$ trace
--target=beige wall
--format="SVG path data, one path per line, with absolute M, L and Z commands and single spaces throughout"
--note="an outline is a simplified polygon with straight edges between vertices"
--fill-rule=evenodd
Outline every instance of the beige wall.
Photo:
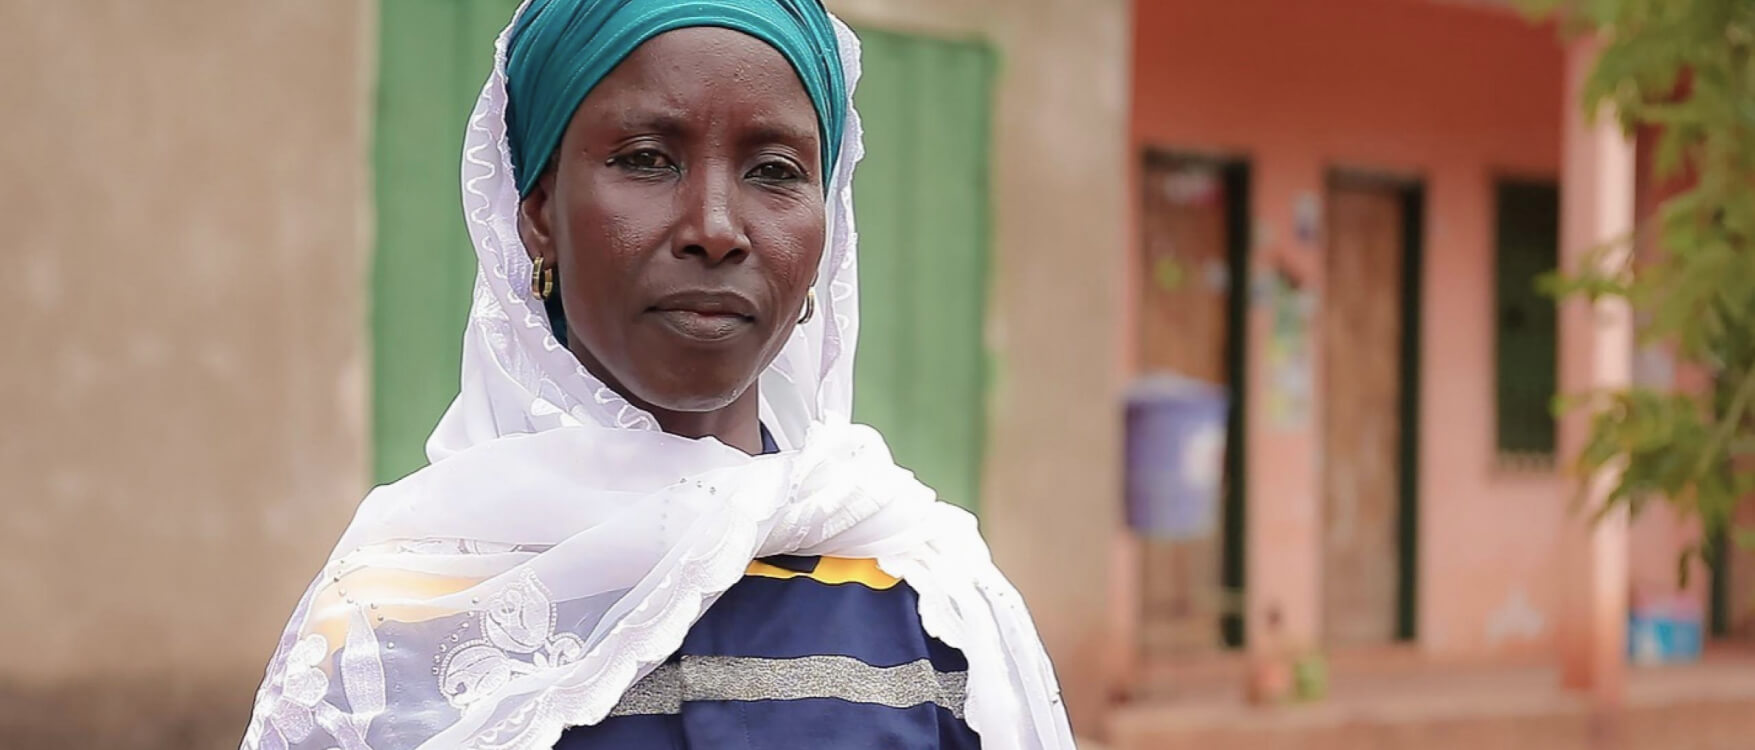
M 368 225 L 367 114 L 372 3 L 91 0 L 10 0 L 0 6 L 0 95 L 9 111 L 0 157 L 10 177 L 0 182 L 0 217 L 7 228 L 0 291 L 11 312 L 0 330 L 0 407 L 7 428 L 0 435 L 0 681 L 0 736 L 27 746 L 221 746 L 240 737 L 251 695 L 290 606 L 350 514 L 365 484 L 363 294 Z
M 830 0 L 830 7 L 855 26 L 981 38 L 995 46 L 999 59 L 994 142 L 994 237 L 988 342 L 997 357 L 997 380 L 989 406 L 990 419 L 981 508 L 983 529 L 1001 567 L 1023 592 L 1056 665 L 1076 729 L 1092 730 L 1104 696 L 1110 598 L 1108 545 L 1120 523 L 1120 421 L 1117 398 L 1121 387 L 1127 205 L 1125 197 L 1129 13 L 1125 0 Z

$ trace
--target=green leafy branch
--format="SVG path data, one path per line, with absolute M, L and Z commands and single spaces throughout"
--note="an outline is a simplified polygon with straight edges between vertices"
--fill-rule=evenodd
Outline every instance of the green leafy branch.
M 1623 298 L 1633 307 L 1639 345 L 1667 348 L 1678 362 L 1708 374 L 1713 386 L 1694 393 L 1639 385 L 1623 391 L 1565 398 L 1556 408 L 1593 408 L 1589 434 L 1573 468 L 1587 475 L 1610 468 L 1619 471 L 1603 511 L 1624 507 L 1635 514 L 1652 501 L 1668 502 L 1685 517 L 1700 518 L 1706 534 L 1679 564 L 1685 576 L 1690 556 L 1712 553 L 1712 541 L 1733 530 L 1738 508 L 1755 488 L 1755 243 L 1755 0 L 1518 0 L 1534 19 L 1557 19 L 1565 33 L 1596 35 L 1602 51 L 1584 86 L 1582 105 L 1589 117 L 1610 110 L 1627 133 L 1655 137 L 1653 159 L 1656 177 L 1682 185 L 1646 222 L 1637 236 L 1585 254 L 1583 266 L 1546 281 L 1554 294 Z M 1755 541 L 1755 534 L 1737 534 L 1738 542 Z M 1606 262 L 1605 253 L 1617 253 L 1622 262 Z

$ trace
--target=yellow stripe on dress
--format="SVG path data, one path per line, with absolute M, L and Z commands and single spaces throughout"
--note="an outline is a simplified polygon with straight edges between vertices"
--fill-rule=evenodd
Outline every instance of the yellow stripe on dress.
M 752 561 L 746 570 L 746 576 L 764 577 L 777 579 L 806 578 L 832 585 L 855 583 L 877 590 L 889 589 L 899 583 L 898 579 L 882 571 L 874 559 L 856 558 L 821 557 L 814 571 L 806 573 L 789 570 L 758 560 Z
M 457 612 L 428 605 L 405 603 L 433 599 L 461 592 L 479 583 L 480 579 L 455 577 L 388 568 L 360 568 L 323 582 L 311 601 L 302 633 L 323 635 L 331 653 L 345 643 L 350 618 L 358 606 L 369 606 L 373 625 L 387 621 L 413 623 L 450 615 Z M 326 654 L 323 669 L 329 670 Z M 388 602 L 375 607 L 379 601 Z

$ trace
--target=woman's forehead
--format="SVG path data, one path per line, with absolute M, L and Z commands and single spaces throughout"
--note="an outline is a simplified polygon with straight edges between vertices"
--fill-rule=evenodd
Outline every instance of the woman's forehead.
M 579 111 L 597 124 L 631 130 L 679 131 L 705 116 L 736 115 L 737 124 L 746 129 L 763 130 L 782 140 L 815 139 L 817 127 L 815 108 L 797 72 L 779 52 L 760 40 L 730 29 L 701 27 L 672 30 L 645 42 L 617 66 L 584 100 Z
M 534 0 L 510 30 L 506 59 L 507 117 L 513 165 L 521 194 L 527 194 L 587 105 L 586 99 L 617 73 L 646 91 L 634 98 L 621 91 L 599 100 L 677 98 L 673 105 L 692 111 L 705 104 L 760 103 L 762 107 L 790 110 L 799 89 L 814 113 L 817 151 L 825 176 L 832 175 L 850 106 L 841 50 L 843 30 L 815 0 Z M 735 97 L 714 97 L 703 91 L 712 86 L 740 89 Z

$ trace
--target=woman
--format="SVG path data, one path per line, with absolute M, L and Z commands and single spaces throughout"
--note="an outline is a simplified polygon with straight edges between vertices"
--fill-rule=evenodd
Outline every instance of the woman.
M 880 436 L 848 421 L 857 306 L 850 175 L 863 150 L 851 93 L 859 73 L 857 39 L 814 0 L 530 0 L 498 40 L 495 67 L 470 121 L 463 167 L 464 209 L 480 265 L 466 340 L 461 393 L 428 442 L 432 466 L 372 492 L 290 620 L 259 693 L 244 747 L 379 748 L 1066 748 L 1072 743 L 1048 661 L 1018 595 L 994 568 L 969 514 L 944 503 L 892 462 Z

